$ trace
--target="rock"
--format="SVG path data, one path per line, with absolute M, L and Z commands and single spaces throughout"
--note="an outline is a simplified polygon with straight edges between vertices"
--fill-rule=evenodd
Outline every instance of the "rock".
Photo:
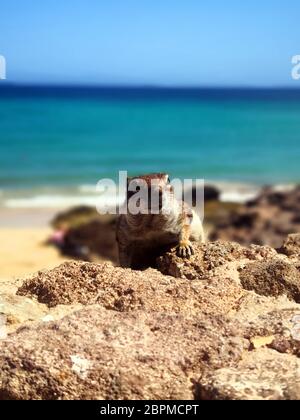
M 183 200 L 188 197 L 190 202 L 193 206 L 199 205 L 199 203 L 195 203 L 197 199 L 204 199 L 204 203 L 211 201 L 219 201 L 220 195 L 220 191 L 216 186 L 210 185 L 205 184 L 203 190 L 203 186 L 198 188 L 195 186 L 189 189 L 184 190 L 182 197 Z
M 300 360 L 292 356 L 278 353 L 268 349 L 262 348 L 258 350 L 250 352 L 234 367 L 219 369 L 213 372 L 209 372 L 207 376 L 201 380 L 201 399 L 212 400 L 289 400 L 300 399 Z
M 205 201 L 204 206 L 204 218 L 203 222 L 206 235 L 210 235 L 210 231 L 214 231 L 214 227 L 218 225 L 220 221 L 225 220 L 234 212 L 243 207 L 243 205 L 239 203 L 226 202 L 213 200 L 212 201 L 208 200 L 210 201 Z
M 299 399 L 300 315 L 299 294 L 299 259 L 278 253 L 270 247 L 254 245 L 247 247 L 234 243 L 219 241 L 195 246 L 195 255 L 189 259 L 180 259 L 172 249 L 158 259 L 158 266 L 162 272 L 154 269 L 138 271 L 116 267 L 109 263 L 99 264 L 76 261 L 65 263 L 55 269 L 41 272 L 29 279 L 24 280 L 10 306 L 5 305 L 8 312 L 19 306 L 21 312 L 14 328 L 6 335 L 0 320 L 0 399 L 245 399 Z
M 283 294 L 287 295 L 289 299 L 293 300 L 299 303 L 300 301 L 300 272 L 292 263 L 277 259 L 267 261 L 253 262 L 249 264 L 241 271 L 240 276 L 241 283 L 244 288 L 248 290 L 254 290 L 256 293 L 267 296 L 279 296 Z
M 196 319 L 189 320 L 176 315 L 138 312 L 127 314 L 109 311 L 99 307 L 89 307 L 67 317 L 60 321 L 40 326 L 36 328 L 28 327 L 11 336 L 0 348 L 0 399 L 194 399 L 195 393 L 194 382 L 206 365 L 220 367 L 232 360 L 239 360 L 244 349 L 246 341 L 242 339 L 230 341 L 232 331 L 224 321 L 200 316 Z
M 47 313 L 47 308 L 43 305 L 31 299 L 6 293 L 8 294 L 1 294 L 0 301 L 0 315 L 4 317 L 5 321 L 5 325 L 7 329 L 7 332 L 11 331 L 15 329 L 22 324 L 42 319 Z
M 285 191 L 278 191 L 272 188 L 265 188 L 256 199 L 250 201 L 245 205 L 233 210 L 218 221 L 210 235 L 210 239 L 214 240 L 218 239 L 234 241 L 238 242 L 244 245 L 256 244 L 261 245 L 268 245 L 278 249 L 288 234 L 300 232 L 300 186 L 293 189 Z
M 218 201 L 220 198 L 220 190 L 216 187 L 212 185 L 205 185 L 204 188 L 204 200 L 207 201 Z
M 34 299 L 30 299 L 23 296 L 17 296 L 11 293 L 1 293 L 0 300 L 0 317 L 2 321 L 2 326 L 5 330 L 6 333 L 10 333 L 16 330 L 21 326 L 27 325 L 38 322 L 48 322 L 63 318 L 64 316 L 81 308 L 81 305 L 71 305 L 65 306 L 59 305 L 54 308 L 49 309 L 47 306 L 38 302 Z
M 63 240 L 58 244 L 59 248 L 63 255 L 69 256 L 87 261 L 111 261 L 114 263 L 118 263 L 118 254 L 115 229 L 116 216 L 112 215 L 102 215 L 97 212 L 95 208 L 86 206 L 80 206 L 58 214 L 52 222 L 52 226 L 59 231 L 63 233 Z
M 63 246 L 61 248 L 62 254 L 87 261 L 99 261 L 108 260 L 117 263 L 118 259 L 118 254 L 115 230 L 115 220 L 104 221 L 100 220 L 93 220 L 91 221 L 76 227 L 70 228 L 65 235 Z
M 244 336 L 249 338 L 250 342 L 252 338 L 256 339 L 260 337 L 276 336 L 288 337 L 292 340 L 292 334 L 295 329 L 295 323 L 294 319 L 298 312 L 299 312 L 300 306 L 283 295 L 278 297 L 268 297 L 257 294 L 251 291 L 246 293 L 237 301 L 233 311 L 229 314 L 231 321 L 243 326 Z
M 242 262 L 254 260 L 260 260 L 277 256 L 277 252 L 269 247 L 252 246 L 247 248 L 235 243 L 223 241 L 216 241 L 194 246 L 195 254 L 189 259 L 182 259 L 176 255 L 175 248 L 157 259 L 157 268 L 164 274 L 171 275 L 177 278 L 183 278 L 191 280 L 200 279 L 207 279 L 218 274 L 226 277 L 226 273 L 235 278 L 238 277 L 238 270 Z
M 41 272 L 35 277 L 26 280 L 18 290 L 18 295 L 36 297 L 38 301 L 52 307 L 62 303 L 66 305 L 80 303 L 85 305 L 98 303 L 105 308 L 123 312 L 138 310 L 177 313 L 192 316 L 200 312 L 207 314 L 211 313 L 216 315 L 230 311 L 234 303 L 244 293 L 231 279 L 217 279 L 213 282 L 207 283 L 200 281 L 187 282 L 183 279 L 175 279 L 169 276 L 165 276 L 156 270 L 150 269 L 143 272 L 120 268 L 116 268 L 107 263 L 102 265 L 80 262 L 67 262 L 53 270 Z M 217 281 L 218 287 L 213 283 Z
M 51 222 L 51 224 L 55 229 L 68 228 L 74 228 L 82 225 L 101 217 L 97 211 L 95 207 L 88 206 L 82 205 L 84 206 L 77 206 L 64 211 L 58 213 Z
M 283 253 L 284 254 L 290 256 L 300 256 L 300 234 L 290 234 L 286 239 L 283 244 L 279 251 Z

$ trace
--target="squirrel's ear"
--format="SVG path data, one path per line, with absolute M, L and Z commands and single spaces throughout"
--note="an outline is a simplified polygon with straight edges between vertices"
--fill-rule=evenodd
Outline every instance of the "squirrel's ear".
M 131 177 L 127 177 L 127 189 L 130 183 L 133 178 Z

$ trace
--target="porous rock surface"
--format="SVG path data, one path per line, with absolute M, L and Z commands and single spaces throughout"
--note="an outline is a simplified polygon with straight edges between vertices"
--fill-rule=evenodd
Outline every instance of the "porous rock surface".
M 247 248 L 233 243 L 220 241 L 195 247 L 195 255 L 189 260 L 179 259 L 174 249 L 161 256 L 157 262 L 159 270 L 136 271 L 114 267 L 110 263 L 98 264 L 79 262 L 68 262 L 53 270 L 41 272 L 26 281 L 19 287 L 16 298 L 33 301 L 42 313 L 64 307 L 71 308 L 66 315 L 49 322 L 26 323 L 0 341 L 0 399 L 264 399 L 300 399 L 300 348 L 299 261 L 296 253 L 279 253 L 269 247 L 251 246 Z
M 205 364 L 209 363 L 213 366 L 220 367 L 225 360 L 229 363 L 240 355 L 246 343 L 244 339 L 225 340 L 225 337 L 233 336 L 234 332 L 223 320 L 212 319 L 201 316 L 196 320 L 186 319 L 181 316 L 138 311 L 123 314 L 98 307 L 84 309 L 56 323 L 22 330 L 11 337 L 2 349 L 0 362 L 1 376 L 0 397 L 12 399 L 143 399 L 158 399 L 163 397 L 167 399 L 193 399 L 196 391 L 196 380 Z

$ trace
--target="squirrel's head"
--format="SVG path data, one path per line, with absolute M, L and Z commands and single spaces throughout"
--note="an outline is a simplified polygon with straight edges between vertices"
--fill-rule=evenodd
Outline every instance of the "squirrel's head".
M 158 214 L 165 208 L 169 207 L 172 200 L 174 199 L 173 188 L 170 182 L 169 175 L 164 173 L 156 173 L 129 178 L 127 180 L 127 205 L 131 214 Z

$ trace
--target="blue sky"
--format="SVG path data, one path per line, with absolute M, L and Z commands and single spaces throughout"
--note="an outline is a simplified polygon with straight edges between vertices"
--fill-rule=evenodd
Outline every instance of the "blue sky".
M 300 53 L 300 0 L 211 0 L 207 1 L 195 0 L 45 0 L 0 0 L 0 53 L 7 58 L 7 81 L 33 83 L 124 84 L 153 85 L 244 86 L 300 86 L 300 82 L 291 80 L 291 56 Z

